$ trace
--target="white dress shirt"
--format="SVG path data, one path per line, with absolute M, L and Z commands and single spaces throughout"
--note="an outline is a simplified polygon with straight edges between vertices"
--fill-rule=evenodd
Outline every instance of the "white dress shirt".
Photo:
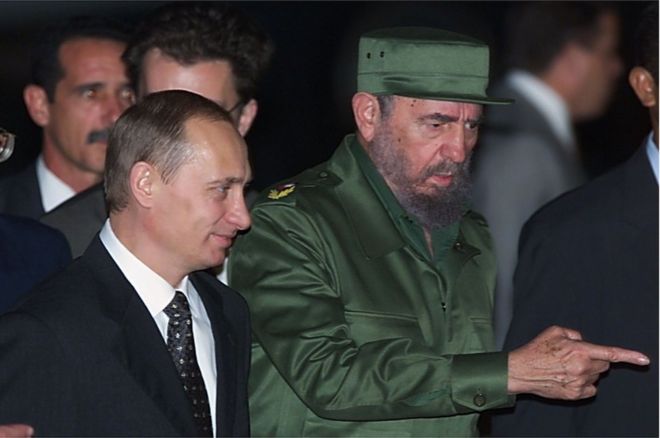
M 45 212 L 49 212 L 63 202 L 74 196 L 77 193 L 46 167 L 42 154 L 37 157 L 36 168 L 36 173 L 41 196 L 42 204 Z
M 174 297 L 176 289 L 181 291 L 188 300 L 192 316 L 194 339 L 197 359 L 209 399 L 209 405 L 212 421 L 214 436 L 216 435 L 216 387 L 217 377 L 215 357 L 215 347 L 210 320 L 204 306 L 201 298 L 187 275 L 175 289 L 165 280 L 147 266 L 127 249 L 119 240 L 113 231 L 109 219 L 105 223 L 100 233 L 100 239 L 117 265 L 144 303 L 160 332 L 165 344 L 167 340 L 167 330 L 169 318 L 163 311 Z
M 651 132 L 647 138 L 646 143 L 646 152 L 657 183 L 659 180 L 659 174 L 658 176 L 659 168 L 659 161 L 658 163 L 659 158 L 658 147 L 655 143 L 653 136 L 653 132 Z
M 508 84 L 525 96 L 547 121 L 554 134 L 559 138 L 564 146 L 570 148 L 569 153 L 576 154 L 576 144 L 575 137 L 569 113 L 566 105 L 562 98 L 550 87 L 533 75 L 527 72 L 520 70 L 514 70 L 508 74 L 507 79 Z

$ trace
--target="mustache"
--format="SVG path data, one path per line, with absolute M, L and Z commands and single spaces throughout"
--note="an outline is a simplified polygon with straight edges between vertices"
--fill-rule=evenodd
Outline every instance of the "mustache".
M 107 142 L 110 132 L 111 128 L 105 128 L 107 129 L 93 131 L 88 134 L 87 141 L 88 144 L 95 143 L 101 141 Z
M 460 163 L 456 163 L 452 161 L 443 161 L 433 166 L 426 169 L 423 173 L 420 179 L 422 182 L 432 176 L 445 174 L 450 173 L 454 175 L 464 173 L 469 165 L 469 160 L 466 160 Z

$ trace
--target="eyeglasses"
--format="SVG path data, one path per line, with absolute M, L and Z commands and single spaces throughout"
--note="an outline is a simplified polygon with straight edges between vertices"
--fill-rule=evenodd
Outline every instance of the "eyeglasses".
M 245 103 L 241 100 L 239 100 L 234 106 L 229 109 L 226 109 L 227 112 L 231 114 L 235 111 L 240 109 L 241 111 L 244 104 Z
M 14 149 L 15 139 L 16 136 L 13 134 L 0 127 L 0 162 L 3 162 L 10 158 L 12 154 Z

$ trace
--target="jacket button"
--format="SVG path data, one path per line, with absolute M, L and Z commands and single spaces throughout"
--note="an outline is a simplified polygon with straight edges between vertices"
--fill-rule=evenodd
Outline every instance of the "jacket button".
M 483 394 L 479 392 L 474 396 L 473 401 L 475 405 L 475 406 L 480 407 L 484 406 L 486 403 L 486 396 Z
M 323 171 L 319 173 L 319 177 L 324 178 L 328 177 L 328 173 L 324 171 Z
M 462 243 L 458 241 L 454 243 L 454 249 L 458 251 L 462 251 L 463 247 Z

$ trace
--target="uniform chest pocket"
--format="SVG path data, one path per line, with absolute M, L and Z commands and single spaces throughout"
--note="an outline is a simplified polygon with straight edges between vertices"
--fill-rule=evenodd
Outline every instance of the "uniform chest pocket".
M 421 337 L 421 332 L 419 328 L 417 317 L 407 315 L 384 313 L 379 313 L 350 310 L 345 310 L 345 317 L 351 334 L 351 338 L 359 345 L 368 342 L 379 340 L 399 338 L 405 338 L 416 339 Z

